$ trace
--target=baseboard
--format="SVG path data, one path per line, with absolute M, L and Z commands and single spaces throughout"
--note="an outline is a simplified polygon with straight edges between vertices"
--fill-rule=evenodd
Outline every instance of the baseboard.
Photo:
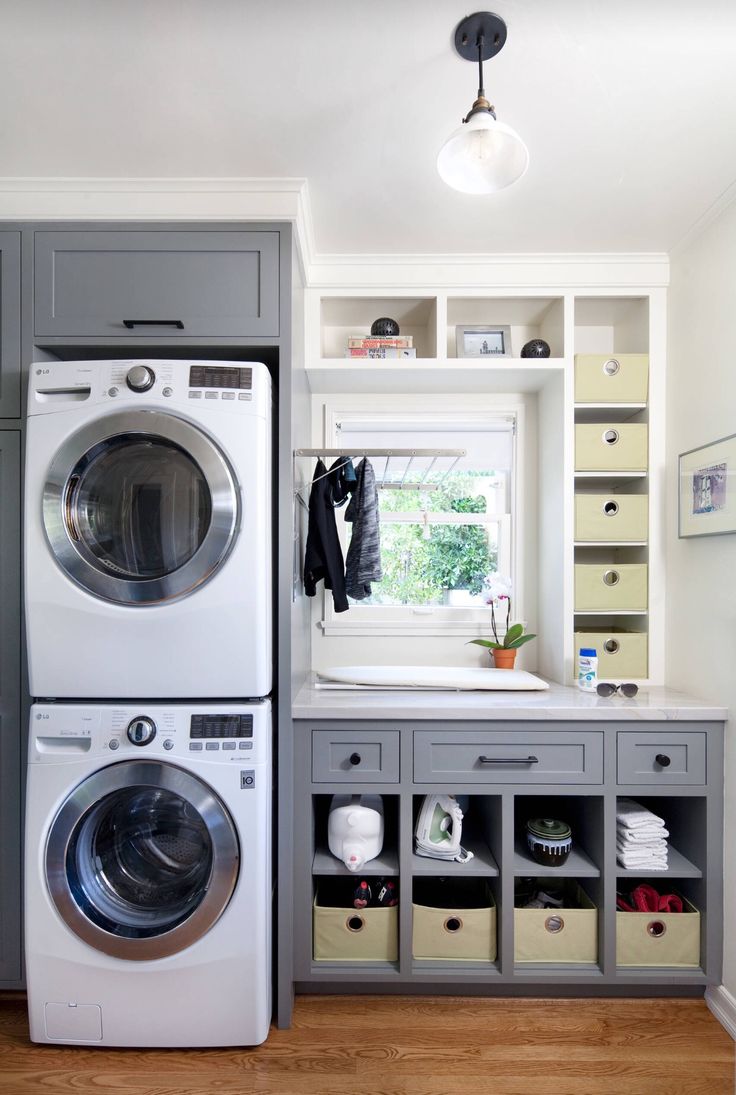
M 736 998 L 721 984 L 716 987 L 707 989 L 705 993 L 705 1001 L 711 1011 L 731 1037 L 736 1041 Z

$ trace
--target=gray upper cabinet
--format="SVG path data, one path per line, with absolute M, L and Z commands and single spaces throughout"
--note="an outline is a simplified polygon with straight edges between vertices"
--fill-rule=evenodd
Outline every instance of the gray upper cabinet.
M 279 335 L 279 233 L 251 231 L 56 231 L 35 232 L 35 278 L 34 328 L 36 336 L 161 338 L 186 337 L 274 337 Z
M 20 232 L 0 232 L 0 418 L 15 418 L 20 416 Z
M 20 724 L 20 657 L 21 637 L 20 602 L 20 432 L 2 430 L 0 434 L 0 776 L 0 985 L 17 982 L 21 976 L 20 897 L 21 799 L 20 756 L 23 731 Z

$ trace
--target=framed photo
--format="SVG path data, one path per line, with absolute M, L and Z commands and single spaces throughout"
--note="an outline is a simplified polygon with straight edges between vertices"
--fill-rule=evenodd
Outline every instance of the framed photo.
M 511 356 L 511 339 L 509 326 L 456 326 L 456 357 L 490 358 Z
M 736 532 L 736 434 L 679 455 L 679 506 L 678 537 L 683 538 L 731 533 Z

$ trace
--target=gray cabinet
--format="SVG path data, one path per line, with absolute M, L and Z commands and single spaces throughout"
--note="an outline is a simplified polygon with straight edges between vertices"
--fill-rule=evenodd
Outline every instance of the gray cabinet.
M 0 418 L 17 418 L 20 414 L 20 232 L 0 232 Z
M 691 721 L 622 722 L 612 713 L 610 721 L 370 720 L 294 721 L 294 973 L 297 990 L 507 994 L 691 992 L 720 982 L 722 938 L 722 724 Z M 333 794 L 381 795 L 385 827 L 382 853 L 353 874 L 327 847 L 327 822 Z M 625 867 L 617 860 L 617 813 L 622 798 L 632 798 L 664 820 L 669 835 L 667 870 Z M 461 844 L 474 854 L 468 862 L 443 861 L 416 854 L 413 834 L 427 794 L 456 795 L 465 811 Z M 531 818 L 562 818 L 573 832 L 573 849 L 563 865 L 535 861 L 526 841 L 526 822 Z M 631 914 L 617 909 L 617 893 L 627 895 L 643 882 L 682 897 L 684 913 Z M 399 898 L 398 908 L 354 911 L 353 900 L 361 879 L 374 891 L 389 883 Z M 550 886 L 565 897 L 562 909 L 551 914 L 528 903 L 528 894 Z M 467 940 L 447 936 L 468 926 Z M 427 923 L 440 925 L 428 935 Z
M 17 982 L 21 975 L 20 938 L 20 908 L 21 787 L 20 768 L 20 749 L 22 737 L 20 706 L 20 659 L 21 637 L 20 608 L 20 435 L 18 431 L 2 430 L 0 434 L 0 982 Z
M 279 337 L 279 233 L 275 231 L 130 231 L 36 231 L 34 249 L 34 330 L 37 338 L 47 336 L 98 337 L 124 336 L 139 339 L 155 337 Z

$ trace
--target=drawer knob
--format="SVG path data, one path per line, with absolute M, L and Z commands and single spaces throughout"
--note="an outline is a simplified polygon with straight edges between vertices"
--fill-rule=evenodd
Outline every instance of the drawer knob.
M 356 766 L 360 764 L 362 759 L 360 754 L 354 752 L 349 756 L 349 761 L 352 766 Z
M 478 759 L 481 764 L 534 764 L 539 763 L 539 759 L 535 756 L 519 757 L 515 758 L 497 757 L 492 757 L 480 755 Z
M 660 753 L 656 755 L 655 760 L 658 766 L 665 768 L 669 767 L 671 763 L 671 759 L 668 755 Z

